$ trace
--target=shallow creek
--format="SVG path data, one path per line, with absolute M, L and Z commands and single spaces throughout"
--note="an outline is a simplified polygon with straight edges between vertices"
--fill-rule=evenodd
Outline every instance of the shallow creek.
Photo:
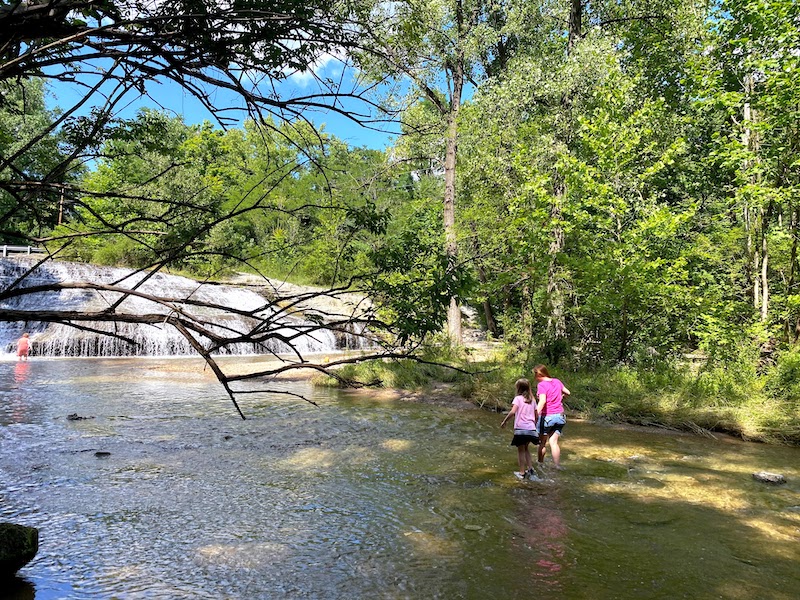
M 549 481 L 518 483 L 512 475 L 517 457 L 497 414 L 314 389 L 305 382 L 276 382 L 273 390 L 306 394 L 318 407 L 286 394 L 258 393 L 240 397 L 247 420 L 241 421 L 219 385 L 202 373 L 158 369 L 159 361 L 146 359 L 0 361 L 0 518 L 40 528 L 39 554 L 0 595 L 16 599 L 112 598 L 229 599 L 284 598 L 530 598 L 546 594 L 569 599 L 677 598 L 795 599 L 800 583 L 800 449 L 569 421 L 563 440 L 565 472 L 550 472 Z M 788 484 L 773 487 L 753 480 L 751 473 L 763 470 L 785 474 Z M 70 413 L 89 418 L 68 421 Z

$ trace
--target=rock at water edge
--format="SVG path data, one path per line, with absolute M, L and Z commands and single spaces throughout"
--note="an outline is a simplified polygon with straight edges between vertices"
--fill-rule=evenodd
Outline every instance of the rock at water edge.
M 34 558 L 38 550 L 38 529 L 12 523 L 4 522 L 0 524 L 0 576 L 12 575 Z

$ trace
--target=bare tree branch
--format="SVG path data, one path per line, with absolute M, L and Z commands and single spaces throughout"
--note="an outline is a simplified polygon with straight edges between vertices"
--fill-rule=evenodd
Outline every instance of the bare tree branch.
M 311 368 L 330 375 L 345 385 L 364 385 L 344 379 L 336 368 L 368 360 L 414 358 L 414 345 L 402 345 L 392 325 L 380 318 L 368 300 L 358 300 L 344 308 L 330 309 L 318 305 L 363 291 L 355 279 L 337 285 L 343 251 L 339 251 L 329 290 L 286 292 L 264 277 L 264 302 L 254 308 L 211 302 L 200 292 L 212 283 L 200 281 L 178 292 L 153 291 L 153 282 L 172 267 L 183 267 L 191 260 L 225 257 L 227 265 L 244 265 L 258 273 L 256 257 L 285 250 L 280 244 L 244 252 L 236 248 L 208 248 L 205 243 L 219 228 L 250 216 L 301 220 L 308 214 L 349 209 L 336 199 L 326 163 L 325 136 L 311 122 L 313 111 L 340 115 L 357 124 L 376 129 L 394 118 L 369 97 L 382 84 L 344 76 L 348 52 L 360 49 L 360 32 L 328 0 L 249 0 L 233 3 L 181 0 L 177 4 L 142 0 L 18 0 L 0 5 L 0 110 L 16 110 L 5 91 L 22 94 L 36 81 L 71 83 L 82 92 L 78 99 L 52 118 L 26 130 L 26 136 L 0 148 L 0 213 L 3 237 L 44 243 L 49 256 L 14 270 L 0 286 L 0 322 L 63 325 L 88 336 L 106 336 L 138 351 L 131 327 L 144 326 L 174 331 L 203 359 L 223 387 L 241 417 L 245 418 L 235 396 L 252 391 L 233 389 L 239 381 L 271 379 L 292 369 Z M 199 175 L 190 181 L 180 180 L 193 165 L 191 155 L 171 155 L 143 170 L 143 174 L 103 188 L 84 174 L 112 161 L 146 161 L 136 121 L 120 117 L 127 105 L 153 95 L 153 86 L 172 81 L 201 104 L 224 129 L 248 115 L 265 148 L 279 147 L 258 172 L 248 171 L 238 195 L 227 198 Z M 110 280 L 58 281 L 56 259 L 89 242 L 101 245 L 121 240 L 140 251 L 133 270 Z M 308 359 L 300 343 L 326 336 L 353 337 L 369 349 L 361 355 L 320 365 Z M 247 376 L 226 374 L 216 356 L 242 346 L 279 358 L 278 366 Z M 324 183 L 326 195 L 287 204 L 280 191 L 300 173 L 313 171 Z M 310 72 L 317 89 L 286 95 L 280 83 L 298 72 Z M 313 71 L 323 57 L 336 57 L 343 65 L 342 75 L 330 80 Z M 83 292 L 93 301 L 78 307 L 49 304 L 53 297 L 66 292 Z M 359 235 L 355 228 L 338 237 L 347 245 Z M 50 153 L 31 169 L 30 158 L 45 149 Z M 10 223 L 27 219 L 37 227 L 15 229 Z M 237 101 L 218 100 L 219 91 L 231 92 Z

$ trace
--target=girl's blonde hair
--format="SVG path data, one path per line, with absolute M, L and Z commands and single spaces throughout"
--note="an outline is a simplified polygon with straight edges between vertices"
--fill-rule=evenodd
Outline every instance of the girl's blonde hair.
M 525 397 L 525 403 L 531 403 L 533 399 L 533 396 L 531 392 L 531 387 L 528 379 L 523 378 L 516 380 L 516 395 Z
M 550 375 L 546 366 L 541 364 L 535 366 L 533 370 L 535 377 L 540 377 L 549 378 Z

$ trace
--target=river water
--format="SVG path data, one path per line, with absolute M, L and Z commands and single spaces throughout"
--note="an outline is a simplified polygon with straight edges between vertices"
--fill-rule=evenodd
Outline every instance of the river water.
M 55 359 L 0 363 L 0 519 L 39 527 L 40 553 L 10 583 L 0 582 L 0 597 L 17 599 L 162 598 L 174 599 L 347 598 L 530 598 L 546 594 L 566 599 L 687 598 L 795 599 L 800 585 L 800 449 L 779 447 L 570 421 L 562 442 L 565 471 L 550 473 L 550 481 L 519 483 L 512 476 L 517 461 L 508 430 L 499 430 L 500 415 L 474 410 L 378 399 L 313 388 L 305 382 L 279 382 L 272 389 L 304 394 L 319 406 L 284 394 L 259 393 L 241 396 L 246 421 L 240 419 L 217 383 L 202 373 L 162 370 L 160 361 L 143 359 Z M 785 474 L 788 484 L 774 487 L 754 481 L 751 473 L 763 470 Z

